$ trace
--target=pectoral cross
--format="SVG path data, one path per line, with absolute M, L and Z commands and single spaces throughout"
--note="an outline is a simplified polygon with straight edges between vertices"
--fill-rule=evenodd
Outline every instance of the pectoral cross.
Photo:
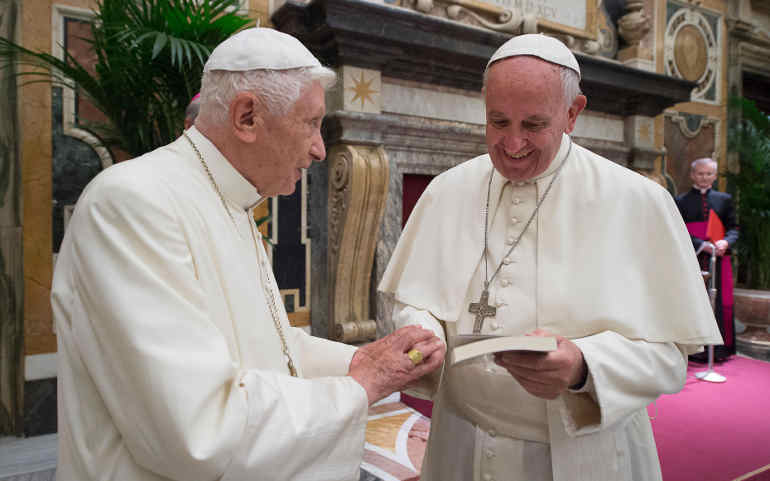
M 485 317 L 492 317 L 496 315 L 496 308 L 488 304 L 489 292 L 487 288 L 483 288 L 479 302 L 469 304 L 469 312 L 475 315 L 473 331 L 474 334 L 480 334 Z

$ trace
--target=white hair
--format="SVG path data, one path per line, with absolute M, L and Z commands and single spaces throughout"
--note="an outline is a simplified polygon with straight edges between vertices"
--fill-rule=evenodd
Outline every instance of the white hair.
M 718 167 L 717 163 L 714 159 L 707 157 L 703 157 L 705 158 L 699 158 L 693 161 L 690 166 L 691 171 L 695 170 L 697 166 L 701 165 L 708 164 L 712 166 L 716 169 Z
M 325 90 L 331 87 L 336 81 L 336 73 L 329 68 L 317 66 L 283 70 L 268 70 L 232 71 L 216 70 L 205 72 L 201 80 L 200 103 L 201 101 L 199 117 L 203 121 L 209 123 L 221 123 L 226 121 L 230 104 L 239 92 L 252 92 L 263 102 L 269 112 L 276 115 L 286 115 L 297 100 L 304 89 L 315 81 L 319 81 Z
M 581 94 L 580 85 L 580 79 L 576 71 L 563 66 L 558 66 L 560 69 L 560 74 L 563 91 L 563 96 L 567 106 L 571 106 L 577 96 Z
M 197 97 L 189 103 L 185 111 L 185 120 L 194 121 L 198 115 L 200 108 L 200 97 Z
M 571 106 L 577 96 L 581 94 L 580 85 L 580 79 L 576 71 L 561 65 L 551 64 L 559 70 L 560 77 L 563 90 L 563 97 L 567 106 Z M 486 89 L 489 68 L 487 68 L 484 73 L 483 80 L 483 89 Z

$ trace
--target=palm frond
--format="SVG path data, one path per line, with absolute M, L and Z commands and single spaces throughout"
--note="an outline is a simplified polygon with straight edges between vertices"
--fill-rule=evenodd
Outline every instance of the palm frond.
M 248 17 L 235 13 L 240 5 L 239 0 L 97 0 L 91 30 L 91 37 L 86 40 L 96 59 L 92 69 L 82 65 L 68 52 L 62 60 L 44 52 L 35 52 L 0 37 L 0 68 L 13 64 L 19 66 L 15 74 L 25 82 L 45 82 L 77 89 L 79 93 L 87 96 L 109 121 L 109 126 L 88 126 L 98 130 L 103 142 L 115 141 L 118 147 L 132 155 L 139 155 L 171 141 L 181 132 L 185 109 L 190 98 L 199 91 L 203 65 L 215 46 L 239 30 L 254 23 Z
M 741 235 L 738 242 L 738 250 L 741 260 L 741 265 L 747 269 L 747 286 L 751 288 L 770 288 L 770 244 L 767 240 L 770 235 L 770 117 L 758 109 L 753 101 L 743 98 L 732 98 L 729 104 L 740 120 L 729 127 L 728 134 L 728 149 L 739 155 L 739 171 L 727 173 L 728 181 L 737 198 L 737 211 L 741 228 Z

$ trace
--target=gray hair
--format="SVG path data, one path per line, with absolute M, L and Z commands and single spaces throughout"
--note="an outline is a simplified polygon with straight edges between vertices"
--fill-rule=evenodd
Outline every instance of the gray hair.
M 286 115 L 297 100 L 304 89 L 315 81 L 319 81 L 325 90 L 331 87 L 336 81 L 336 73 L 329 68 L 318 66 L 283 70 L 264 70 L 236 71 L 213 70 L 204 73 L 201 81 L 200 102 L 200 117 L 202 121 L 214 123 L 225 122 L 230 104 L 237 94 L 244 91 L 254 93 L 263 103 L 269 112 L 276 115 Z
M 558 66 L 560 69 L 560 74 L 563 91 L 563 95 L 567 106 L 571 106 L 577 96 L 581 94 L 580 85 L 580 79 L 577 72 L 567 67 L 562 66 Z
M 690 166 L 690 171 L 694 171 L 696 167 L 700 165 L 707 164 L 713 165 L 715 169 L 718 167 L 717 163 L 714 159 L 707 157 L 703 157 L 705 158 L 699 158 L 693 161 Z
M 575 71 L 567 67 L 561 65 L 551 64 L 559 70 L 560 77 L 563 90 L 563 97 L 567 106 L 571 106 L 577 96 L 581 94 L 580 85 L 580 78 Z M 483 89 L 486 89 L 489 67 L 484 71 L 483 82 Z
M 185 111 L 185 120 L 194 121 L 198 115 L 200 108 L 200 96 L 191 101 L 188 105 Z

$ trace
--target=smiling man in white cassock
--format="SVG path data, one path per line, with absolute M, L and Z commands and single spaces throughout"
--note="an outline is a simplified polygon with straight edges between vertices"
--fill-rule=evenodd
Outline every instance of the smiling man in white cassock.
M 687 232 L 669 193 L 655 183 L 575 144 L 568 135 L 588 100 L 579 91 L 580 70 L 575 56 L 560 41 L 541 35 L 522 35 L 509 40 L 494 53 L 485 71 L 486 137 L 488 152 L 447 171 L 432 181 L 411 215 L 379 288 L 395 296 L 394 318 L 398 326 L 417 324 L 434 330 L 453 349 L 462 334 L 555 336 L 558 349 L 548 353 L 502 352 L 443 367 L 443 375 L 424 378 L 419 392 L 434 398 L 435 406 L 422 480 L 434 481 L 655 481 L 662 477 L 646 406 L 663 393 L 675 393 L 685 385 L 687 354 L 720 340 Z M 476 316 L 482 304 L 485 316 Z
M 200 113 L 192 127 L 173 143 L 105 170 L 87 186 L 76 206 L 59 255 L 54 276 L 52 302 L 58 337 L 58 481 L 154 481 L 167 480 L 358 481 L 368 405 L 441 366 L 445 345 L 429 331 L 412 326 L 360 348 L 312 337 L 290 326 L 253 215 L 254 206 L 269 196 L 292 193 L 305 168 L 326 157 L 320 129 L 325 110 L 324 91 L 336 78 L 298 40 L 274 30 L 257 28 L 242 31 L 216 47 L 204 67 Z

